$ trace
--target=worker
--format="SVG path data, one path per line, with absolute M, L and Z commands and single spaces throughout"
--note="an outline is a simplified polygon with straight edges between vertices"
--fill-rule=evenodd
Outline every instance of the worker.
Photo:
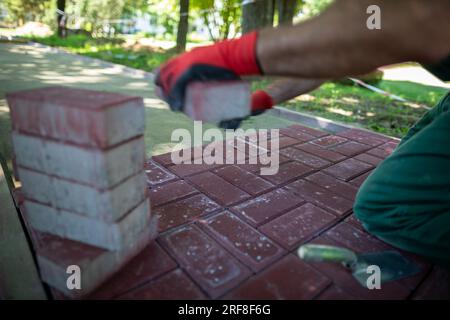
M 192 81 L 224 80 L 237 79 L 243 76 L 277 76 L 290 78 L 275 82 L 265 90 L 256 91 L 252 97 L 252 111 L 260 113 L 276 104 L 314 89 L 326 80 L 367 73 L 380 66 L 409 61 L 416 61 L 424 64 L 444 80 L 450 81 L 450 0 L 336 0 L 320 16 L 296 25 L 265 29 L 248 33 L 237 39 L 223 41 L 182 54 L 162 65 L 155 80 L 173 110 L 182 110 L 186 85 Z M 360 188 L 353 209 L 355 214 L 369 232 L 395 247 L 424 256 L 444 266 L 450 266 L 450 94 L 447 94 L 435 107 L 427 112 L 409 131 L 392 154 L 373 171 Z M 367 24 L 367 8 L 371 5 L 377 5 L 380 10 L 380 29 L 369 28 Z

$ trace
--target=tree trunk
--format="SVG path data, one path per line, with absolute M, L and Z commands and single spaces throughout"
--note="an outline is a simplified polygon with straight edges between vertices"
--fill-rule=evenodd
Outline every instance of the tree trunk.
M 181 52 L 185 51 L 186 47 L 188 29 L 189 7 L 189 0 L 180 0 L 180 14 L 177 32 L 176 50 L 177 52 Z
M 59 12 L 57 14 L 57 33 L 60 38 L 65 38 L 66 34 L 66 20 L 67 20 L 65 16 Z M 66 2 L 65 0 L 57 0 L 57 9 L 63 12 L 65 12 L 65 8 Z
M 268 26 L 273 26 L 273 0 L 260 0 L 252 2 L 248 2 L 244 0 L 242 7 L 242 33 L 245 33 Z
M 293 22 L 293 18 L 295 14 L 297 9 L 298 1 L 296 0 L 277 0 L 278 12 L 278 25 L 291 25 Z

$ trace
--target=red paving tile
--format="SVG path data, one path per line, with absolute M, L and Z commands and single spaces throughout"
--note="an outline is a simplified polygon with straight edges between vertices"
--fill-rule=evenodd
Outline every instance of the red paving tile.
M 330 161 L 333 162 L 337 162 L 345 159 L 346 157 L 345 155 L 335 152 L 314 144 L 311 142 L 312 143 L 308 143 L 296 145 L 294 147 L 307 152 L 309 153 Z
M 162 185 L 156 186 L 151 188 L 149 194 L 151 202 L 151 206 L 154 207 L 161 205 L 198 192 L 196 189 L 181 179 L 177 181 L 172 182 Z
M 239 215 L 250 224 L 254 226 L 260 225 L 303 203 L 303 199 L 292 192 L 288 190 L 280 188 L 252 199 L 236 206 L 230 210 Z
M 286 299 L 300 300 L 303 299 L 311 299 L 318 295 L 323 289 L 330 284 L 330 280 L 318 272 L 311 268 L 305 263 L 293 255 L 288 255 L 281 260 L 258 275 L 250 279 L 238 288 L 225 297 L 227 299 L 262 299 L 260 300 L 275 299 L 279 300 Z
M 197 227 L 192 225 L 185 226 L 161 237 L 160 241 L 174 257 L 180 265 L 193 279 L 211 298 L 216 298 L 224 294 L 231 289 L 250 276 L 251 272 L 229 253 L 209 236 Z
M 368 233 L 351 212 L 354 199 L 361 184 L 370 173 L 396 146 L 398 142 L 380 135 L 357 129 L 350 129 L 333 136 L 323 132 L 298 125 L 282 129 L 278 142 L 280 150 L 280 168 L 276 175 L 261 175 L 259 170 L 270 165 L 261 163 L 249 164 L 249 159 L 243 164 L 210 165 L 206 164 L 173 164 L 170 154 L 155 156 L 146 165 L 153 214 L 159 217 L 160 237 L 93 294 L 90 298 L 147 299 L 207 299 L 212 298 L 243 299 L 424 299 L 449 297 L 449 273 L 410 253 L 398 250 L 402 254 L 413 261 L 421 268 L 421 272 L 411 277 L 383 284 L 381 290 L 370 290 L 360 285 L 343 265 L 334 263 L 304 262 L 296 256 L 297 246 L 309 242 L 346 247 L 359 253 L 395 249 Z M 231 149 L 222 157 L 229 159 L 231 155 L 245 157 L 250 152 L 246 144 L 246 150 Z M 207 151 L 208 147 L 202 146 L 189 150 Z M 52 290 L 56 297 L 63 298 L 62 294 Z M 217 142 L 209 146 L 222 145 L 228 142 Z M 197 157 L 191 153 L 191 160 Z
M 308 166 L 313 168 L 318 169 L 325 167 L 331 164 L 332 163 L 328 161 L 296 148 L 289 147 L 282 150 L 281 153 L 282 154 L 288 158 L 289 158 L 298 162 L 300 162 Z
M 201 220 L 199 224 L 213 237 L 242 262 L 249 267 L 256 273 L 280 257 L 285 251 L 272 241 L 252 227 L 234 215 L 228 212 L 223 212 L 205 220 Z
M 346 160 L 345 160 L 323 170 L 324 172 L 342 180 L 348 181 L 368 171 L 373 168 L 373 165 L 368 164 L 355 159 L 351 158 Z
M 340 144 L 329 149 L 330 150 L 343 154 L 349 157 L 352 156 L 359 154 L 370 149 L 371 147 L 367 145 L 357 142 L 353 141 L 349 141 L 342 144 Z
M 318 206 L 323 208 L 336 215 L 340 216 L 350 212 L 354 203 L 333 193 L 315 184 L 305 180 L 298 180 L 286 186 L 290 190 L 291 190 L 308 201 Z
M 126 265 L 121 271 L 116 274 L 104 285 L 89 296 L 89 299 L 109 299 L 114 298 L 123 293 L 157 277 L 177 267 L 176 263 L 155 241 L 149 245 L 137 256 Z
M 325 174 L 321 172 L 318 172 L 313 174 L 306 177 L 305 179 L 318 185 L 340 196 L 352 201 L 354 200 L 358 190 L 356 187 L 346 182 L 337 179 L 329 175 Z
M 127 293 L 119 297 L 119 299 L 130 300 L 151 300 L 155 299 L 164 300 L 202 300 L 207 298 L 202 292 L 182 270 L 177 269 L 153 281 Z
M 223 205 L 228 206 L 233 204 L 250 198 L 250 195 L 245 192 L 227 181 L 216 175 L 210 172 L 206 172 L 188 178 L 190 182 L 194 183 L 199 189 L 214 200 Z
M 248 193 L 254 196 L 265 192 L 274 187 L 272 184 L 256 175 L 241 168 L 237 166 L 227 166 L 213 171 L 218 175 L 230 183 L 238 187 Z
M 308 240 L 313 236 L 330 225 L 338 219 L 335 216 L 309 203 L 307 203 L 299 207 L 284 214 L 268 223 L 261 226 L 259 230 L 282 245 L 286 249 L 291 250 L 303 242 Z
M 310 167 L 295 161 L 291 162 L 288 162 L 280 165 L 279 168 L 278 173 L 274 175 L 269 175 L 263 177 L 274 184 L 283 184 L 293 180 L 295 180 L 305 175 L 314 171 L 314 169 Z
M 150 187 L 156 185 L 176 179 L 176 176 L 166 170 L 162 167 L 151 161 L 148 161 L 145 165 L 145 170 L 147 177 L 147 181 Z
M 158 217 L 159 221 L 158 228 L 160 232 L 167 230 L 193 220 L 197 219 L 203 215 L 213 212 L 221 208 L 219 205 L 203 194 L 199 194 L 191 197 L 174 202 L 158 207 L 151 212 Z

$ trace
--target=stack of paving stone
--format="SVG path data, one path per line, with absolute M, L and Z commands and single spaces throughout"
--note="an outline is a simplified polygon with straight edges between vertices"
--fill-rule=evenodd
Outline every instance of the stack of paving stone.
M 142 99 L 118 94 L 60 87 L 51 87 L 8 94 L 7 99 L 11 111 L 16 174 L 21 182 L 24 199 L 22 207 L 26 223 L 31 233 L 43 281 L 68 296 L 79 297 L 87 295 L 118 270 L 145 247 L 156 235 L 156 220 L 151 214 L 144 168 L 145 158 L 144 133 L 145 119 Z M 68 267 L 74 265 L 81 268 L 81 289 L 71 289 L 67 288 Z

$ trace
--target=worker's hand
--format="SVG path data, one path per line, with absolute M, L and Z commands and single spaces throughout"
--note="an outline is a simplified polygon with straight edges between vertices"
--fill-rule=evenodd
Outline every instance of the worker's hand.
M 251 32 L 237 39 L 222 41 L 210 46 L 200 47 L 171 59 L 161 67 L 157 73 L 155 80 L 158 94 L 169 103 L 172 110 L 182 112 L 186 87 L 191 81 L 226 80 L 234 80 L 239 79 L 241 75 L 258 75 L 262 73 L 256 58 L 256 50 L 257 32 Z
M 258 115 L 273 107 L 274 106 L 274 102 L 272 97 L 265 91 L 261 90 L 257 90 L 252 94 L 251 99 L 251 111 L 252 111 L 251 115 Z

